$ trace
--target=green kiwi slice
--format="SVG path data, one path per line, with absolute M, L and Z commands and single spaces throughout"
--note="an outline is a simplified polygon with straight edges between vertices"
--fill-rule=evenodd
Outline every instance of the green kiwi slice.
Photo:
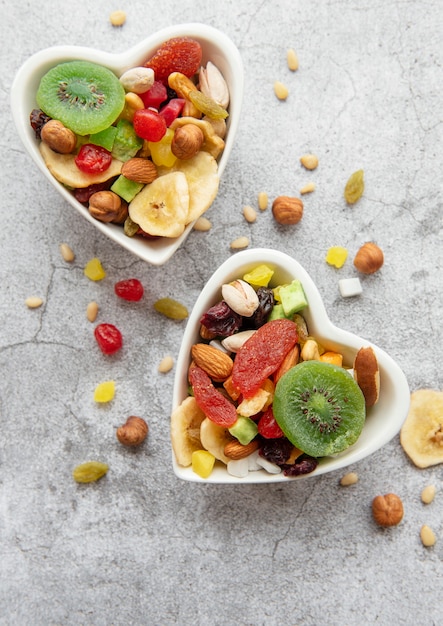
M 274 417 L 287 438 L 297 447 L 309 455 L 315 457 L 327 456 L 341 452 L 354 443 L 360 435 L 364 425 L 366 413 L 364 395 L 354 379 L 344 368 L 319 361 L 304 361 L 289 370 L 279 381 L 276 386 L 273 404 Z
M 123 109 L 125 102 L 125 91 L 115 74 L 107 68 L 88 61 L 72 61 L 59 64 L 47 72 L 41 79 L 36 96 L 37 103 L 41 110 L 52 118 L 60 121 L 78 135 L 86 135 L 99 132 L 110 126 L 116 119 Z

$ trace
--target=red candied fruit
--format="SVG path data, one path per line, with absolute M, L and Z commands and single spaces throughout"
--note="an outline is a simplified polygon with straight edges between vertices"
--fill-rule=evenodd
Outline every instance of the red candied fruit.
M 77 166 L 82 172 L 90 174 L 97 174 L 105 171 L 110 167 L 112 160 L 112 156 L 110 152 L 103 147 L 92 144 L 84 144 L 75 158 L 75 162 Z
M 237 414 L 235 406 L 214 386 L 209 376 L 204 370 L 197 366 L 191 366 L 189 373 L 189 381 L 193 389 L 194 396 L 197 404 L 209 419 L 213 422 L 228 429 L 237 421 Z
M 102 352 L 107 355 L 113 354 L 122 348 L 123 342 L 121 333 L 115 325 L 107 323 L 102 323 L 97 326 L 94 331 L 95 338 Z
M 275 439 L 279 438 L 284 437 L 284 434 L 280 427 L 276 421 L 273 413 L 272 406 L 269 406 L 260 418 L 257 425 L 258 429 L 258 433 L 263 437 L 267 439 Z
M 130 301 L 138 301 L 142 298 L 144 293 L 144 289 L 142 283 L 138 279 L 132 278 L 134 279 L 127 279 L 117 282 L 114 286 L 114 290 L 117 296 L 125 300 Z
M 197 72 L 201 64 L 202 56 L 202 49 L 199 42 L 189 37 L 176 37 L 164 42 L 151 58 L 145 63 L 145 67 L 153 69 L 155 75 L 155 79 L 161 81 L 166 84 L 169 76 L 172 72 L 180 72 L 190 78 Z
M 140 97 L 144 103 L 145 108 L 153 107 L 151 108 L 159 109 L 160 105 L 167 100 L 168 95 L 166 87 L 161 81 L 154 81 L 152 87 L 147 91 L 143 93 L 139 94 Z
M 160 141 L 166 133 L 167 129 L 166 123 L 163 117 L 160 116 L 158 112 L 150 109 L 140 109 L 135 112 L 133 122 L 134 130 L 138 136 L 147 141 L 156 142 Z
M 159 113 L 165 120 L 167 127 L 169 127 L 172 123 L 181 113 L 185 104 L 185 99 L 179 98 L 173 98 L 164 106 L 160 109 Z

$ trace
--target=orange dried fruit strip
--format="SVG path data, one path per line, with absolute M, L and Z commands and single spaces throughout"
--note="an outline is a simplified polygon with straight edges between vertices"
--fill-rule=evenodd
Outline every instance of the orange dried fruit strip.
M 200 408 L 211 421 L 223 427 L 231 427 L 237 420 L 237 414 L 235 406 L 221 393 L 216 389 L 208 375 L 199 366 L 191 366 L 189 373 L 189 381 L 193 389 L 193 393 L 197 404 Z

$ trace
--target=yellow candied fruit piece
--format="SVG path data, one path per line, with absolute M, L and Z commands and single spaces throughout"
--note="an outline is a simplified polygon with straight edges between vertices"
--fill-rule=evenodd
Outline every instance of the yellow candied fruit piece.
M 171 145 L 174 136 L 174 132 L 172 129 L 168 128 L 165 134 L 161 140 L 157 142 L 148 142 L 148 145 L 153 162 L 158 166 L 172 167 L 174 164 L 177 158 L 172 152 Z
M 84 273 L 86 277 L 93 281 L 99 281 L 105 278 L 106 273 L 99 259 L 97 258 L 92 258 L 86 265 L 84 269 Z
M 320 361 L 328 363 L 342 367 L 343 365 L 343 356 L 342 354 L 331 351 L 327 351 L 320 355 Z
M 94 401 L 100 403 L 105 403 L 110 401 L 114 398 L 115 394 L 115 382 L 111 380 L 112 381 L 106 381 L 98 384 L 94 391 Z
M 287 285 L 280 285 L 273 289 L 274 297 L 275 301 L 278 303 L 280 303 L 281 302 L 280 289 Z
M 341 268 L 344 264 L 346 260 L 348 255 L 348 251 L 346 248 L 339 246 L 333 246 L 328 249 L 327 254 L 325 259 L 328 264 L 336 267 L 337 268 Z
M 198 475 L 202 478 L 208 478 L 212 472 L 214 465 L 215 461 L 215 457 L 209 452 L 205 450 L 197 450 L 192 453 L 191 462 L 192 470 Z
M 264 264 L 256 267 L 251 272 L 247 273 L 243 276 L 243 280 L 252 285 L 252 286 L 263 287 L 267 287 L 274 273 L 274 271 L 270 268 Z

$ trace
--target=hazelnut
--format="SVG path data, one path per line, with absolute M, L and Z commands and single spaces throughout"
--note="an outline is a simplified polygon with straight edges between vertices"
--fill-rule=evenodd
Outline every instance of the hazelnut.
M 144 419 L 136 416 L 129 416 L 126 423 L 118 428 L 116 434 L 117 438 L 122 445 L 134 447 L 140 445 L 145 440 L 148 433 L 148 426 Z
M 374 273 L 380 269 L 384 262 L 384 256 L 382 250 L 375 244 L 371 242 L 367 242 L 359 249 L 354 259 L 354 265 L 359 272 L 366 274 L 370 274 Z
M 89 201 L 89 212 L 91 216 L 98 220 L 106 223 L 111 222 L 120 224 L 124 222 L 128 215 L 128 211 L 127 204 L 115 193 L 111 191 L 100 191 L 91 195 Z
M 298 223 L 301 219 L 303 214 L 303 203 L 298 197 L 278 196 L 274 201 L 272 205 L 272 211 L 274 219 L 281 225 L 290 225 Z
M 375 497 L 372 502 L 372 512 L 375 522 L 379 525 L 385 527 L 394 526 L 400 523 L 403 518 L 404 511 L 401 499 L 396 495 L 392 493 L 389 493 L 383 496 L 381 495 Z
M 77 143 L 77 138 L 74 132 L 63 125 L 60 121 L 52 119 L 47 122 L 43 127 L 41 131 L 41 139 L 55 152 L 62 154 L 68 154 L 73 152 Z
M 173 139 L 171 145 L 171 151 L 176 157 L 182 160 L 186 160 L 191 158 L 199 152 L 204 142 L 204 134 L 200 127 L 194 124 L 189 123 L 180 127 L 175 130 Z

